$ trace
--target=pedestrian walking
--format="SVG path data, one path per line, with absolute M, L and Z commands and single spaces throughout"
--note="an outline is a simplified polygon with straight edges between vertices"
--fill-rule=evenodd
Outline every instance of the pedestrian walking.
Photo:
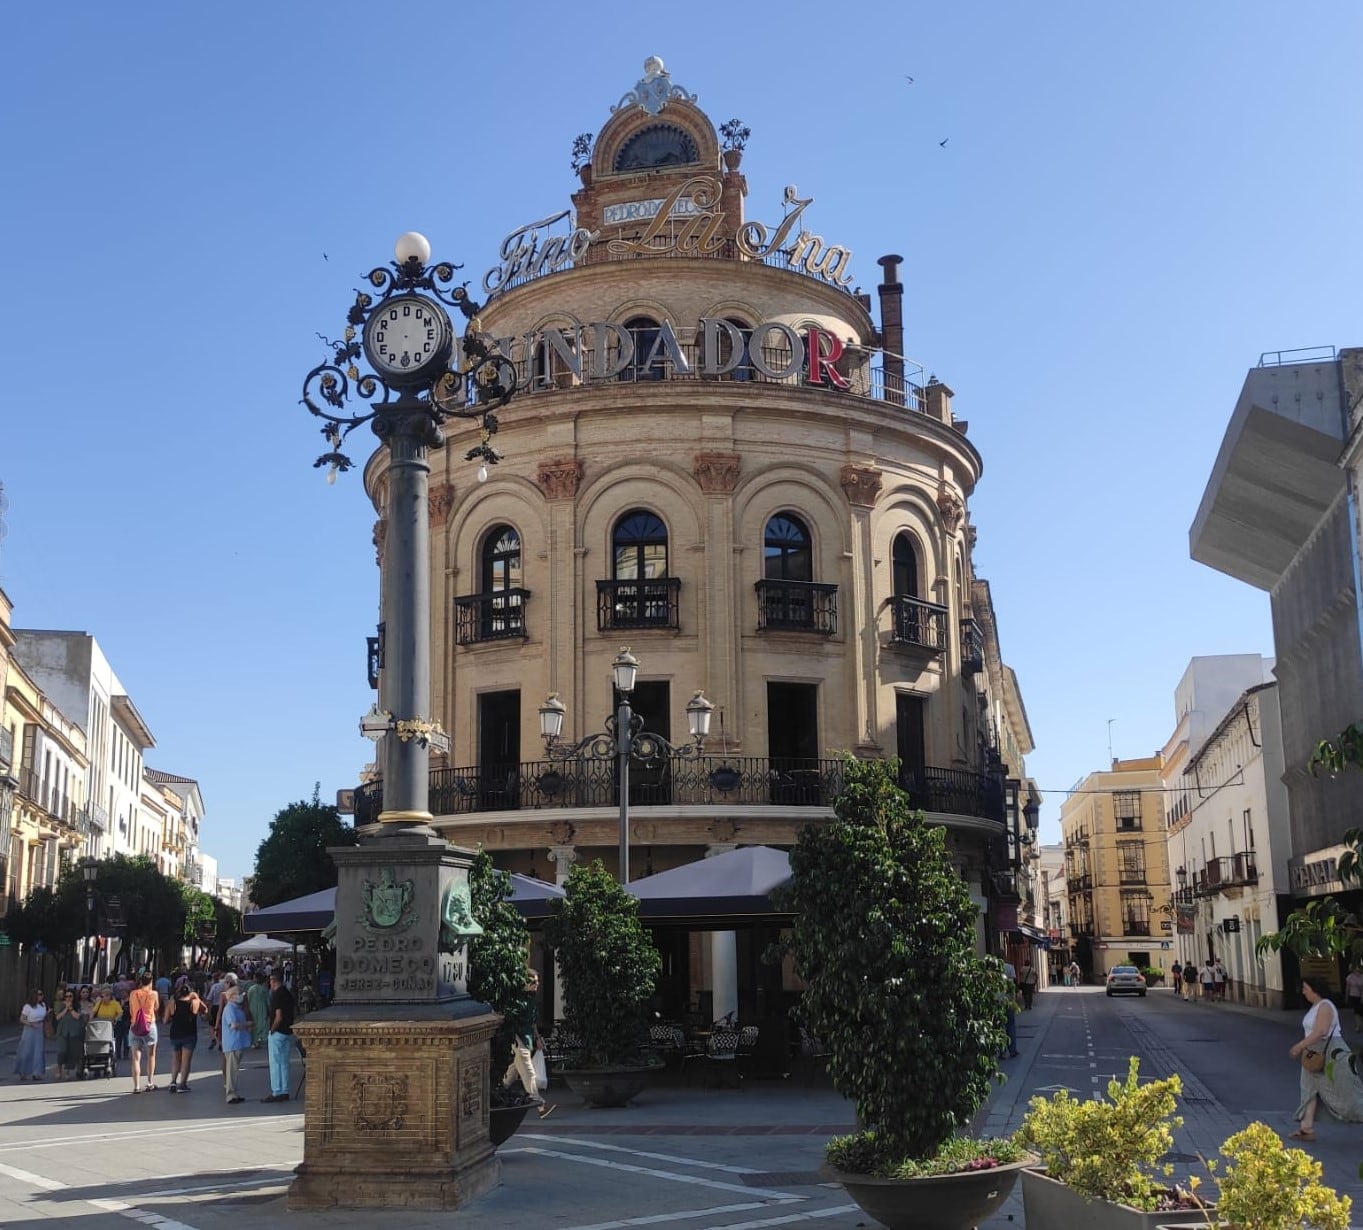
M 261 969 L 255 975 L 254 981 L 246 988 L 246 1007 L 253 1023 L 252 1046 L 257 1049 L 266 1045 L 270 1023 L 269 992 L 267 974 Z
M 518 1075 L 531 1104 L 536 1106 L 540 1119 L 553 1112 L 554 1106 L 547 1103 L 539 1091 L 533 1064 L 533 1052 L 542 1041 L 538 1033 L 536 998 L 539 988 L 538 972 L 527 969 L 523 993 L 508 1014 L 508 1019 L 513 1031 L 512 1060 L 503 1077 L 503 1086 L 510 1088 Z
M 1176 957 L 1170 968 L 1171 986 L 1176 994 L 1182 992 L 1182 978 L 1183 966 Z
M 152 975 L 145 970 L 139 975 L 138 986 L 129 995 L 130 1024 L 128 1041 L 131 1058 L 132 1092 L 154 1091 L 156 1087 L 154 1079 L 158 1036 L 158 1019 L 159 997 L 152 983 Z M 144 1060 L 146 1067 L 146 1082 L 142 1084 L 141 1071 Z
M 1193 1002 L 1198 975 L 1198 971 L 1195 962 L 1191 960 L 1183 966 L 1182 996 L 1185 1002 Z
M 199 1017 L 206 1014 L 207 1007 L 190 985 L 187 977 L 182 975 L 177 980 L 173 996 L 165 1006 L 162 1023 L 168 1025 L 168 1035 L 172 1050 L 172 1066 L 169 1093 L 190 1092 L 188 1082 L 199 1031 Z
M 45 1070 L 45 1028 L 48 1011 L 42 990 L 30 990 L 27 1001 L 20 1011 L 21 1034 L 15 1056 L 14 1073 L 20 1081 L 25 1079 L 42 1080 Z
M 222 1009 L 220 1014 L 221 1050 L 223 1062 L 225 1097 L 228 1105 L 241 1104 L 245 1099 L 240 1095 L 237 1085 L 244 1051 L 251 1046 L 252 1028 L 251 1018 L 244 1008 L 242 992 L 238 985 L 227 985 L 222 992 Z
M 289 1098 L 290 1061 L 294 1044 L 293 1027 L 295 1015 L 295 1001 L 292 993 L 284 984 L 282 973 L 270 974 L 270 1024 L 268 1038 L 268 1057 L 271 1087 L 271 1094 L 261 1100 L 265 1102 L 287 1102 Z
M 1030 961 L 1024 961 L 1023 965 L 1018 977 L 1018 986 L 1022 996 L 1022 1006 L 1025 1011 L 1031 1011 L 1039 979 L 1037 970 Z
M 1216 1000 L 1221 1003 L 1225 999 L 1227 976 L 1225 968 L 1219 958 L 1212 964 L 1213 984 L 1213 993 Z
M 1069 985 L 1078 987 L 1081 983 L 1082 977 L 1082 972 L 1077 960 L 1072 960 L 1066 969 L 1069 976 Z
M 1214 998 L 1214 986 L 1215 978 L 1212 958 L 1208 958 L 1201 968 L 1199 975 L 1203 999 L 1211 1003 Z
M 1350 971 L 1346 979 L 1345 988 L 1348 1005 L 1352 1011 L 1355 1031 L 1363 1031 L 1363 968 L 1355 965 Z
M 116 1020 L 114 1029 L 115 1055 L 117 1059 L 126 1060 L 129 1055 L 128 1039 L 131 1019 L 128 1009 L 129 997 L 136 984 L 125 973 L 112 984 L 113 997 L 120 1007 L 120 1017 Z
M 1324 1056 L 1324 1063 L 1319 1071 L 1311 1071 L 1304 1063 L 1300 1072 L 1300 1102 L 1294 1116 L 1300 1126 L 1288 1135 L 1293 1139 L 1310 1141 L 1315 1139 L 1314 1120 L 1321 1105 L 1336 1118 L 1345 1122 L 1363 1122 L 1363 1084 L 1352 1070 L 1349 1062 L 1350 1050 L 1342 1035 L 1338 1010 L 1328 997 L 1329 989 L 1324 980 L 1311 976 L 1302 979 L 1301 991 L 1309 1006 L 1302 1020 L 1303 1038 L 1289 1049 L 1289 1056 L 1300 1060 L 1305 1052 Z
M 226 972 L 221 970 L 215 970 L 212 981 L 207 992 L 206 999 L 209 1011 L 210 1037 L 209 1045 L 211 1050 L 217 1033 L 222 989 L 226 984 Z
M 56 1066 L 58 1079 L 63 1081 L 79 1075 L 84 1051 L 84 1020 L 79 1003 L 73 988 L 65 991 L 62 1002 L 55 1007 Z

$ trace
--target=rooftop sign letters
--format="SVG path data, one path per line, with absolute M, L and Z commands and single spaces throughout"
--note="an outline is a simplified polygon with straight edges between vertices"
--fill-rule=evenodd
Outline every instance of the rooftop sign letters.
M 605 245 L 610 256 L 709 256 L 724 247 L 720 180 L 702 174 L 688 178 L 664 198 L 612 203 L 603 208 L 603 222 L 620 228 L 646 222 L 640 233 L 610 238 Z M 775 227 L 756 221 L 745 222 L 735 234 L 734 245 L 741 257 L 757 261 L 783 255 L 789 268 L 845 289 L 851 282 L 851 249 L 831 244 L 800 226 L 802 215 L 815 198 L 800 198 L 794 185 L 786 187 L 783 198 L 784 217 Z M 567 210 L 515 229 L 504 240 L 500 248 L 501 264 L 486 271 L 481 285 L 489 295 L 581 261 L 600 232 L 575 227 L 568 235 L 549 236 L 548 229 L 570 217 Z

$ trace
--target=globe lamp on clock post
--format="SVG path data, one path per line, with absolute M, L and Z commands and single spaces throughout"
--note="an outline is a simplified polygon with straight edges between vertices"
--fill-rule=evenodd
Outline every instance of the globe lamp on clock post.
M 467 874 L 471 856 L 447 843 L 429 827 L 429 754 L 449 750 L 448 738 L 430 712 L 429 450 L 443 445 L 442 426 L 457 417 L 477 424 L 477 440 L 464 456 L 486 468 L 500 460 L 491 442 L 497 428 L 496 413 L 515 392 L 515 369 L 479 331 L 478 307 L 454 280 L 457 264 L 430 263 L 430 244 L 414 231 L 399 238 L 393 263 L 371 271 L 349 310 L 341 340 L 324 339 L 332 353 L 305 377 L 302 403 L 321 423 L 329 450 L 315 461 L 331 481 L 354 465 L 341 448 L 352 431 L 368 423 L 388 458 L 381 512 L 387 526 L 381 561 L 382 615 L 385 637 L 379 706 L 361 721 L 361 732 L 379 742 L 384 797 L 377 827 L 356 846 L 329 850 L 338 870 L 334 944 L 338 955 L 332 1005 L 300 1021 L 294 1030 L 308 1054 L 303 1159 L 289 1193 L 290 1208 L 457 1207 L 497 1182 L 498 1165 L 487 1137 L 488 1041 L 501 1019 L 467 995 L 467 938 L 482 931 L 472 919 Z M 457 309 L 467 323 L 458 339 L 448 309 Z

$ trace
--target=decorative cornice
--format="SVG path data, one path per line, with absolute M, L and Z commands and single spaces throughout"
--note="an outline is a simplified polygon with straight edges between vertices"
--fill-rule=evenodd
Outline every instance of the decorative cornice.
M 435 527 L 443 527 L 453 506 L 455 495 L 455 487 L 449 483 L 442 483 L 430 489 L 428 495 L 428 510 L 430 524 Z
M 965 511 L 964 503 L 959 496 L 944 483 L 939 488 L 936 503 L 948 534 L 955 535 L 963 522 Z
M 842 467 L 840 479 L 842 487 L 850 503 L 855 506 L 866 507 L 874 507 L 882 486 L 882 471 L 875 467 L 849 464 Z
M 535 481 L 549 500 L 570 499 L 576 497 L 583 475 L 583 463 L 577 459 L 565 458 L 539 464 Z
M 694 455 L 693 474 L 705 494 L 726 494 L 735 490 L 741 470 L 741 458 L 739 454 L 730 452 L 702 452 Z

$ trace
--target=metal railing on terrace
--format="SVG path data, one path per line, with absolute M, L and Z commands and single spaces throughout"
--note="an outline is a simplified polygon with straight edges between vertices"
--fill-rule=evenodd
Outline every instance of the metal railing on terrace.
M 947 643 L 947 622 L 949 615 L 947 607 L 905 595 L 897 595 L 892 600 L 893 621 L 892 632 L 892 642 L 896 644 L 915 646 L 936 652 L 944 651 Z
M 1196 873 L 1193 892 L 1198 896 L 1210 896 L 1229 888 L 1235 888 L 1256 884 L 1259 880 L 1255 852 L 1248 851 L 1209 860 L 1205 867 Z
M 527 635 L 525 623 L 525 607 L 530 597 L 530 591 L 520 588 L 509 588 L 455 599 L 456 643 L 460 645 L 510 639 L 524 639 Z
M 630 802 L 632 806 L 722 805 L 729 806 L 829 807 L 842 785 L 841 760 L 743 757 L 716 755 L 690 759 L 667 757 L 630 768 Z M 489 812 L 618 806 L 619 797 L 614 761 L 586 759 L 544 761 L 431 770 L 429 809 L 436 816 Z M 991 775 L 927 766 L 901 780 L 913 806 L 930 812 L 981 817 L 1002 823 L 1004 818 L 1002 783 Z M 359 786 L 355 793 L 355 825 L 375 823 L 383 807 L 382 781 Z
M 652 628 L 678 630 L 681 579 L 673 577 L 651 579 L 597 580 L 597 625 L 599 631 Z
M 754 583 L 759 605 L 758 631 L 771 630 L 806 631 L 832 636 L 837 630 L 837 585 L 811 582 L 780 580 L 762 580 Z

